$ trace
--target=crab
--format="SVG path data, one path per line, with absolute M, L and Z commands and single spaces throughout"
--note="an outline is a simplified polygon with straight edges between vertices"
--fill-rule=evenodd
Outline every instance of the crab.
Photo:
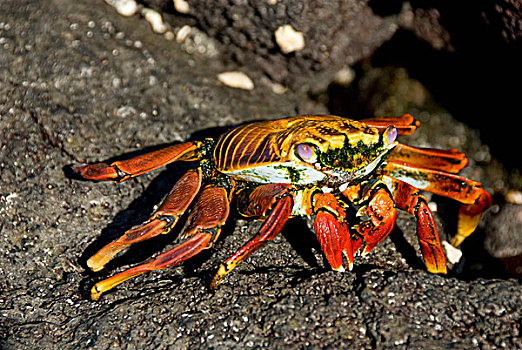
M 418 240 L 427 271 L 444 275 L 447 271 L 445 257 L 428 202 L 422 191 L 427 191 L 459 201 L 457 232 L 450 243 L 456 247 L 475 230 L 482 213 L 491 203 L 491 198 L 479 183 L 456 174 L 469 163 L 464 154 L 456 149 L 445 150 L 412 147 L 398 142 L 396 136 L 412 134 L 420 123 L 408 114 L 399 117 L 372 118 L 359 121 L 328 115 L 303 115 L 276 120 L 250 123 L 239 126 L 220 136 L 218 140 L 208 139 L 177 144 L 129 159 L 110 163 L 97 163 L 73 167 L 73 172 L 87 180 L 121 182 L 154 170 L 176 161 L 190 162 L 189 170 L 181 176 L 159 206 L 144 223 L 127 231 L 119 238 L 109 243 L 88 259 L 87 266 L 94 271 L 100 271 L 110 259 L 131 245 L 171 231 L 183 214 L 193 205 L 178 244 L 168 251 L 95 284 L 90 291 L 90 298 L 96 300 L 104 293 L 124 281 L 147 272 L 172 267 L 213 246 L 229 214 L 232 197 L 236 198 L 238 212 L 243 216 L 263 221 L 258 233 L 221 264 L 210 285 L 212 290 L 242 261 L 275 237 L 290 217 L 313 217 L 313 226 L 320 246 L 331 268 L 338 271 L 353 270 L 355 252 L 366 255 L 387 236 L 394 226 L 398 208 L 416 216 Z

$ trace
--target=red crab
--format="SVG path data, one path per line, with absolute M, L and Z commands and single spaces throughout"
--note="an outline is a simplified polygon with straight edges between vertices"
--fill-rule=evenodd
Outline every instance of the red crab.
M 224 134 L 216 142 L 212 139 L 178 144 L 112 164 L 99 163 L 72 168 L 84 179 L 121 182 L 177 161 L 189 161 L 195 165 L 180 178 L 158 208 L 146 222 L 125 232 L 120 238 L 106 245 L 86 262 L 93 271 L 100 271 L 112 257 L 132 244 L 169 232 L 195 199 L 179 244 L 155 258 L 99 282 L 91 290 L 91 298 L 95 300 L 103 293 L 124 281 L 148 271 L 163 269 L 180 263 L 214 244 L 228 216 L 232 197 L 236 197 L 238 210 L 244 216 L 257 218 L 263 221 L 259 232 L 221 265 L 211 284 L 211 288 L 216 288 L 226 274 L 249 255 L 275 237 L 289 218 L 297 216 L 313 217 L 316 236 L 329 263 L 335 271 L 352 270 L 355 252 L 362 248 L 362 254 L 368 253 L 386 237 L 394 226 L 397 207 L 417 217 L 417 234 L 427 270 L 433 273 L 446 273 L 446 261 L 436 230 L 431 211 L 421 190 L 452 198 L 462 203 L 459 210 L 457 232 L 451 243 L 456 247 L 475 230 L 482 212 L 490 205 L 491 198 L 478 182 L 456 175 L 468 162 L 464 154 L 455 149 L 447 150 L 417 148 L 396 142 L 397 135 L 413 133 L 419 123 L 411 116 L 367 119 L 361 122 L 330 115 L 305 115 L 270 121 L 251 123 L 236 128 Z M 357 215 L 348 215 L 348 207 L 357 209 Z

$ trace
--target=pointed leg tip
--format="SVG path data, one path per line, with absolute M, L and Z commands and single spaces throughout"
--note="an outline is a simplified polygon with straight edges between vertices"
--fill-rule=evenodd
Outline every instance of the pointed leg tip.
M 447 273 L 447 268 L 444 264 L 443 266 L 429 266 L 427 267 L 427 271 L 433 274 L 446 275 Z
M 102 270 L 104 267 L 105 266 L 97 262 L 93 259 L 95 257 L 91 257 L 86 263 L 89 268 L 94 272 L 98 272 Z
M 216 291 L 219 286 L 221 282 L 221 279 L 217 278 L 213 278 L 213 279 L 209 285 L 209 290 L 213 292 Z
M 362 255 L 360 256 L 365 256 L 369 254 L 373 248 L 374 247 L 368 247 L 368 245 L 366 245 L 360 254 Z
M 209 286 L 209 288 L 211 291 L 215 291 L 223 280 L 225 275 L 229 272 L 223 264 L 221 264 L 218 270 L 212 280 Z
M 90 293 L 90 298 L 92 301 L 96 301 L 99 300 L 100 296 L 101 296 L 102 292 L 98 291 L 97 285 L 96 285 L 92 287 Z
M 83 165 L 74 165 L 70 167 L 70 170 L 75 177 L 85 180 L 102 181 L 117 181 L 121 182 L 124 178 L 120 179 L 120 175 L 116 169 L 116 168 L 104 163 L 93 163 L 95 164 Z

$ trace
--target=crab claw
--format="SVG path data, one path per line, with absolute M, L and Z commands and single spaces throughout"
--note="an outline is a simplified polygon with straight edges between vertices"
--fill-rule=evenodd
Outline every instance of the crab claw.
M 334 270 L 342 272 L 345 271 L 345 264 L 343 264 L 343 256 L 346 261 L 348 270 L 352 271 L 354 260 L 350 236 L 346 226 L 342 223 L 331 213 L 325 211 L 321 211 L 317 213 L 314 223 L 314 228 L 321 247 L 329 263 Z

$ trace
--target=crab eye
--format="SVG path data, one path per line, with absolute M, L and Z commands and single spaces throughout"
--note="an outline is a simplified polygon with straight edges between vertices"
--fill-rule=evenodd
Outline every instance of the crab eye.
M 388 144 L 390 144 L 394 142 L 396 140 L 397 136 L 397 129 L 393 126 L 391 126 L 387 128 L 387 134 Z
M 315 146 L 308 144 L 305 143 L 297 145 L 296 150 L 297 155 L 303 160 L 307 162 L 314 162 L 316 159 L 316 154 L 314 148 Z

